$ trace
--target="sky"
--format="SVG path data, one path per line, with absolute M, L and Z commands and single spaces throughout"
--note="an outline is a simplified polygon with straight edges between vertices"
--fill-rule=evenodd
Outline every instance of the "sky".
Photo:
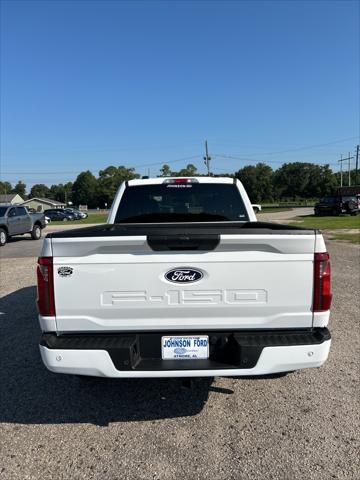
M 176 171 L 193 162 L 203 174 L 204 139 L 208 140 L 212 172 L 234 172 L 245 165 L 263 161 L 276 168 L 289 161 L 308 161 L 322 164 L 329 163 L 335 170 L 341 154 L 353 153 L 359 138 L 359 2 L 350 0 L 336 1 L 205 1 L 145 1 L 87 0 L 39 1 L 1 0 L 1 179 L 13 182 L 22 179 L 29 187 L 35 183 L 53 184 L 75 179 L 78 172 L 89 169 L 94 173 L 109 165 L 134 166 L 139 174 L 156 176 L 162 164 L 167 163 Z

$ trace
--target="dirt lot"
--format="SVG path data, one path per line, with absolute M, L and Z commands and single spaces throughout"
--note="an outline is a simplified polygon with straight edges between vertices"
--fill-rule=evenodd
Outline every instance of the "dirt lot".
M 238 379 L 232 378 L 196 379 L 191 389 L 184 389 L 179 380 L 96 380 L 85 384 L 76 378 L 51 374 L 42 365 L 37 346 L 39 335 L 35 305 L 35 258 L 1 258 L 0 353 L 0 478 L 5 480 L 20 479 L 172 479 L 176 478 L 209 479 L 358 479 L 360 466 L 358 453 L 359 441 L 359 270 L 360 248 L 355 245 L 328 242 L 332 258 L 334 299 L 331 323 L 333 341 L 329 361 L 321 369 L 300 371 L 283 378 L 271 379 Z

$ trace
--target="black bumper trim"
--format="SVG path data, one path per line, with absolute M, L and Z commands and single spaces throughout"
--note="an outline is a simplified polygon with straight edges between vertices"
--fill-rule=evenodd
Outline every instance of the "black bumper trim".
M 44 333 L 39 344 L 50 349 L 93 350 L 104 350 L 108 352 L 117 370 L 158 371 L 165 370 L 197 370 L 237 368 L 254 368 L 264 347 L 309 345 L 314 345 L 323 343 L 331 338 L 328 328 L 316 328 L 307 330 L 270 330 L 253 331 L 240 330 L 234 331 L 195 331 L 139 332 L 130 333 L 70 334 L 57 335 L 53 333 Z M 175 336 L 176 335 L 208 335 L 210 343 L 209 350 L 209 360 L 161 360 L 161 336 Z

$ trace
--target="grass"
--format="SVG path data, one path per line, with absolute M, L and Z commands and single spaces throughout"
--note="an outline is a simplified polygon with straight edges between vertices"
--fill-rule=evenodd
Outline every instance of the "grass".
M 259 214 L 264 213 L 273 213 L 280 212 L 291 211 L 292 209 L 293 208 L 282 207 L 276 208 L 278 207 L 262 207 L 261 213 L 260 211 Z
M 348 241 L 352 243 L 360 245 L 360 233 L 353 233 L 349 234 L 343 233 L 345 234 L 336 234 L 330 237 L 331 240 L 343 240 Z
M 65 222 L 61 221 L 53 221 L 49 224 L 52 225 L 80 225 L 78 226 L 89 224 L 99 224 L 106 223 L 107 218 L 107 214 L 94 213 L 90 213 L 88 217 L 84 219 Z
M 319 229 L 323 230 L 346 229 L 360 229 L 360 215 L 353 216 L 347 215 L 319 217 L 314 215 L 308 215 L 310 216 L 296 217 L 288 223 L 295 223 L 299 226 Z

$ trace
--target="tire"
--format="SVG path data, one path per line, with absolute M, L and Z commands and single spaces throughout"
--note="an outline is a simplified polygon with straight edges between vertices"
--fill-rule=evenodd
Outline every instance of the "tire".
M 38 240 L 40 239 L 42 234 L 41 227 L 39 225 L 35 224 L 33 227 L 31 234 L 32 239 L 34 240 Z
M 7 233 L 5 229 L 1 228 L 0 229 L 0 247 L 5 245 L 7 241 Z
M 65 216 L 62 221 L 65 222 L 69 221 L 68 220 Z
M 356 215 L 357 208 L 357 204 L 354 201 L 350 200 L 346 205 L 347 214 L 348 212 L 351 215 Z

